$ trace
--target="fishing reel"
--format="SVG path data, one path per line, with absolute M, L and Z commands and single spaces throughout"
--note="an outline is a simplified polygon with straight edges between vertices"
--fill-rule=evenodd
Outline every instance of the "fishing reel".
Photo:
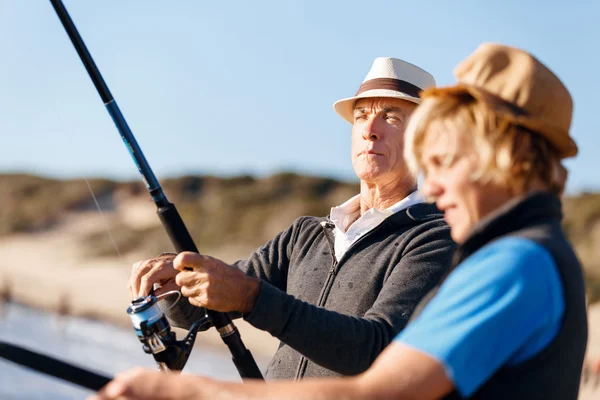
M 206 315 L 191 326 L 187 335 L 183 340 L 177 341 L 176 334 L 172 332 L 169 322 L 157 302 L 161 297 L 150 295 L 135 298 L 127 309 L 135 331 L 145 353 L 152 355 L 161 371 L 181 371 L 187 362 L 195 341 L 197 332 L 201 329 L 206 329 L 211 323 L 210 318 Z

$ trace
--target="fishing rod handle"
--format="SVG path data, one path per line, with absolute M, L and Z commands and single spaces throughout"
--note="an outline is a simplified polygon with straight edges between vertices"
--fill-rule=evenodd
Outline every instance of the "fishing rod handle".
M 174 204 L 168 202 L 163 205 L 158 205 L 157 213 L 165 230 L 166 230 L 171 242 L 178 253 L 185 251 L 188 251 L 198 253 L 198 250 L 192 238 L 179 213 Z
M 185 251 L 199 253 L 197 248 L 187 228 L 174 204 L 168 202 L 158 207 L 157 213 L 173 245 L 178 253 Z M 216 328 L 219 329 L 233 324 L 231 319 L 227 314 L 217 312 L 210 310 L 206 310 Z M 185 269 L 191 270 L 190 267 Z
M 255 379 L 264 380 L 264 378 L 250 351 L 246 349 L 246 351 L 239 357 L 232 357 L 232 360 L 236 367 L 240 375 L 244 381 L 251 379 Z

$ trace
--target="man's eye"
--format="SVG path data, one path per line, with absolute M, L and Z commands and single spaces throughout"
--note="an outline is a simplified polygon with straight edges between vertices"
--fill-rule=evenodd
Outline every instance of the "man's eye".
M 355 115 L 354 118 L 355 121 L 361 120 L 365 120 L 366 118 L 367 117 L 363 114 L 359 114 L 361 115 Z

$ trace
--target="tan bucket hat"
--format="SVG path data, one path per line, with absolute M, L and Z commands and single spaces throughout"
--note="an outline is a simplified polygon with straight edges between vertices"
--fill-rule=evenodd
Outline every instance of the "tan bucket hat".
M 376 58 L 369 72 L 354 97 L 346 98 L 335 102 L 333 106 L 336 113 L 348 122 L 353 123 L 353 110 L 356 100 L 362 98 L 385 97 L 399 98 L 416 103 L 420 103 L 420 92 L 424 89 L 435 85 L 435 80 L 431 74 L 417 66 L 396 58 L 380 57 Z
M 454 73 L 458 81 L 455 86 L 425 90 L 420 97 L 468 93 L 478 100 L 485 102 L 494 107 L 494 111 L 509 119 L 514 124 L 526 128 L 543 136 L 558 149 L 561 158 L 573 157 L 578 153 L 578 149 L 569 132 L 572 118 L 573 102 L 567 89 L 556 75 L 529 53 L 520 49 L 493 43 L 483 43 L 468 57 L 455 68 Z

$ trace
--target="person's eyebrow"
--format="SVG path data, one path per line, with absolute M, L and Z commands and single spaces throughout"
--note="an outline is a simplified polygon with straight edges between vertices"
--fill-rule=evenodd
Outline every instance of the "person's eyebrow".
M 386 113 L 393 112 L 398 112 L 402 114 L 406 114 L 406 110 L 398 107 L 390 106 L 391 107 L 386 107 L 381 110 Z
M 384 107 L 380 112 L 386 113 L 395 112 L 403 115 L 407 115 L 408 111 L 406 109 L 394 106 L 390 106 L 388 107 Z M 353 110 L 353 115 L 360 115 L 364 114 L 368 112 L 368 108 L 366 107 L 358 107 Z

